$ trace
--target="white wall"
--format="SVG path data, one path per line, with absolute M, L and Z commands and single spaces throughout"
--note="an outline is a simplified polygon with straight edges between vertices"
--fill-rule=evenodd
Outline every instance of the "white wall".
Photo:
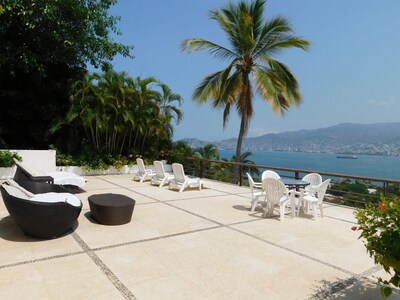
M 22 165 L 30 169 L 36 173 L 41 173 L 54 172 L 56 169 L 56 150 L 9 150 L 18 153 L 22 158 Z

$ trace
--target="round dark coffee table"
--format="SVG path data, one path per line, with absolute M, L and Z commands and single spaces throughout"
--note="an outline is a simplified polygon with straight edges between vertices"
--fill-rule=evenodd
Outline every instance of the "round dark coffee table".
M 109 193 L 107 194 L 100 194 L 89 196 L 88 198 L 90 209 L 92 216 L 98 223 L 106 225 L 120 225 L 130 223 L 135 204 L 135 200 L 123 195 L 117 194 L 113 194 Z

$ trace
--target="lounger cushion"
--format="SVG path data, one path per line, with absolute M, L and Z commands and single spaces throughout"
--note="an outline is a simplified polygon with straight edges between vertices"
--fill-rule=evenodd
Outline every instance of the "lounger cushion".
M 36 195 L 32 198 L 29 200 L 33 201 L 49 203 L 65 202 L 71 205 L 76 207 L 80 207 L 81 206 L 81 202 L 78 197 L 72 194 L 66 193 L 56 193 L 50 192 L 52 193 L 48 193 L 38 194 Z
M 22 199 L 29 200 L 30 198 L 28 195 L 18 188 L 8 185 L 4 184 L 2 185 L 8 194 L 14 197 Z
M 13 187 L 16 188 L 24 193 L 28 198 L 32 198 L 34 195 L 34 194 L 20 186 L 19 184 L 12 179 L 7 179 L 7 181 L 8 185 Z
M 82 177 L 74 173 L 68 172 L 52 172 L 46 174 L 54 178 L 54 184 L 67 185 L 72 185 L 80 187 L 83 187 L 85 184 L 85 179 Z

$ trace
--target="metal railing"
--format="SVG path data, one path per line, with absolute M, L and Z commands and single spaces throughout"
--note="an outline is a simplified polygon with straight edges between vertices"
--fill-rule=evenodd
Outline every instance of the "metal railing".
M 324 179 L 331 178 L 332 182 L 327 193 L 326 200 L 342 204 L 353 206 L 362 206 L 369 202 L 378 202 L 380 198 L 381 194 L 387 197 L 394 196 L 400 196 L 400 180 L 395 180 L 335 173 L 310 170 L 276 167 L 272 166 L 249 164 L 239 163 L 220 160 L 210 160 L 199 158 L 191 157 L 181 158 L 178 159 L 185 165 L 185 171 L 189 174 L 205 178 L 218 180 L 237 184 L 241 186 L 245 184 L 248 185 L 245 173 L 250 172 L 255 179 L 262 173 L 265 169 L 277 171 L 283 177 L 299 179 L 309 173 L 319 173 Z M 235 166 L 237 170 L 237 179 L 233 178 Z M 362 191 L 357 191 L 357 187 L 361 187 Z

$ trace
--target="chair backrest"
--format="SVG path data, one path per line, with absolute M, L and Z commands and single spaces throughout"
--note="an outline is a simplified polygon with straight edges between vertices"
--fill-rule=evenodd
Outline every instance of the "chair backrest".
M 248 178 L 249 186 L 252 193 L 253 193 L 254 189 L 254 181 L 250 174 L 247 172 L 246 173 L 246 174 Z
M 287 192 L 287 188 L 286 187 L 279 179 L 271 178 L 264 178 L 262 182 L 263 188 L 266 194 L 266 200 L 271 203 L 275 204 L 279 203 L 279 202 L 283 195 Z
M 249 181 L 249 185 L 251 190 L 253 190 L 254 186 L 254 181 L 250 174 L 246 172 L 247 178 Z
M 139 158 L 136 159 L 136 160 L 139 171 L 139 174 L 145 174 L 145 167 L 143 159 Z
M 176 182 L 181 183 L 185 182 L 186 178 L 184 170 L 183 165 L 178 163 L 173 163 L 172 166 L 172 168 L 175 179 Z
M 160 161 L 154 161 L 154 165 L 157 178 L 164 178 L 165 176 L 165 172 L 163 163 Z
M 262 180 L 267 179 L 265 178 L 281 179 L 281 177 L 275 172 L 271 170 L 267 170 L 262 173 Z
M 326 180 L 320 184 L 316 186 L 310 187 L 311 190 L 314 194 L 315 192 L 318 199 L 319 204 L 320 203 L 322 202 L 324 198 L 329 184 L 331 180 L 332 179 L 328 179 Z
M 310 183 L 310 186 L 316 186 L 322 183 L 322 176 L 317 173 L 310 173 L 306 175 L 302 178 L 302 180 L 307 182 Z

